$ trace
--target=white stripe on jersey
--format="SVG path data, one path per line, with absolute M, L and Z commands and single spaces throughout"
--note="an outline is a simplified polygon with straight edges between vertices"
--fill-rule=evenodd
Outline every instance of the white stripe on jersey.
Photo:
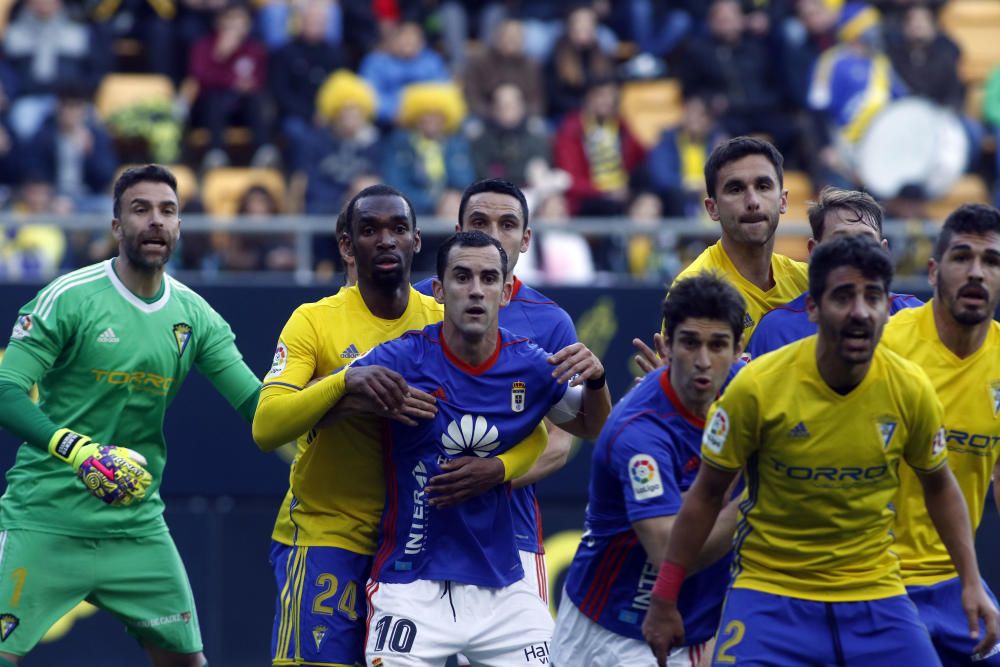
M 35 308 L 36 312 L 40 312 L 49 301 L 54 297 L 53 295 L 65 284 L 76 280 L 82 277 L 103 273 L 101 265 L 97 264 L 68 273 L 60 277 L 53 281 L 39 292 L 38 300 Z
M 153 313 L 158 311 L 165 307 L 169 302 L 171 294 L 171 281 L 164 279 L 163 286 L 163 292 L 160 298 L 151 303 L 147 303 L 132 293 L 124 284 L 116 274 L 109 259 L 105 264 L 105 273 L 114 287 L 125 300 L 140 310 L 146 313 Z
M 46 305 L 37 311 L 37 316 L 44 320 L 52 310 L 59 296 L 70 289 L 77 286 L 103 279 L 103 274 L 96 274 L 82 277 L 77 280 L 66 283 L 57 290 L 51 293 L 51 298 L 47 300 Z
M 5 551 L 6 542 L 8 535 L 8 531 L 4 530 L 5 531 L 0 532 L 0 565 L 2 565 Z

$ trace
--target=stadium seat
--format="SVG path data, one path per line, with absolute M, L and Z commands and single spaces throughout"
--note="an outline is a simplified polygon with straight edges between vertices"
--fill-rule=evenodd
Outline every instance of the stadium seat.
M 637 138 L 645 147 L 649 148 L 656 144 L 663 130 L 679 123 L 683 112 L 683 101 L 680 83 L 673 79 L 650 81 L 635 81 L 627 82 L 622 86 L 621 109 L 622 115 Z
M 945 32 L 957 42 L 962 52 L 960 71 L 963 79 L 967 82 L 971 83 L 984 81 L 995 66 L 1000 65 L 1000 51 L 997 47 L 997 38 L 1000 33 L 1000 3 L 995 0 L 952 0 L 944 5 L 940 17 L 941 24 Z
M 107 74 L 102 80 L 95 95 L 95 104 L 98 115 L 104 120 L 117 111 L 137 103 L 164 100 L 172 103 L 176 91 L 171 80 L 166 76 L 154 74 L 115 74 Z
M 808 257 L 807 239 L 812 235 L 808 224 L 783 221 L 779 227 L 779 231 L 773 251 L 799 261 L 807 261 Z
M 928 203 L 926 210 L 929 218 L 934 221 L 941 222 L 955 209 L 964 203 L 990 203 L 990 198 L 988 189 L 982 178 L 973 174 L 965 174 L 953 186 L 949 193 L 943 197 Z
M 807 223 L 807 213 L 809 201 L 815 199 L 815 190 L 810 178 L 805 172 L 795 171 L 785 171 L 784 176 L 784 186 L 788 191 L 787 210 L 782 219 L 792 223 Z
M 272 169 L 236 168 L 221 168 L 208 171 L 203 177 L 202 188 L 202 201 L 206 212 L 211 215 L 224 216 L 236 215 L 240 199 L 249 188 L 256 185 L 264 187 L 273 195 L 279 206 L 283 211 L 286 192 L 284 179 L 280 171 Z

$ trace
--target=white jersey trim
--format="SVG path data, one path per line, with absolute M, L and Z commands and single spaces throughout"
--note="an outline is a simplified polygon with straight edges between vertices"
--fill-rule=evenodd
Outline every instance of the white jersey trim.
M 69 273 L 55 280 L 48 286 L 42 290 L 33 312 L 41 319 L 45 319 L 52 309 L 56 300 L 62 293 L 75 286 L 103 278 L 103 272 L 99 264 Z
M 123 284 L 114 271 L 112 264 L 112 260 L 110 259 L 104 261 L 104 271 L 114 287 L 124 299 L 140 310 L 147 313 L 153 313 L 158 311 L 165 307 L 169 301 L 171 290 L 171 282 L 164 273 L 163 280 L 164 284 L 163 293 L 157 301 L 151 303 L 147 303 L 135 295 Z

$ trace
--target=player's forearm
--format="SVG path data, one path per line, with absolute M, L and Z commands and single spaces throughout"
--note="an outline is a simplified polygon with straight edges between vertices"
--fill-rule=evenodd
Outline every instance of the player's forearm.
M 304 389 L 277 384 L 264 385 L 253 421 L 253 436 L 255 441 L 262 450 L 271 451 L 297 438 L 312 429 L 329 410 L 344 394 L 345 389 L 343 372 L 328 377 Z
M 666 551 L 665 560 L 673 562 L 689 572 L 694 568 L 721 512 L 725 499 L 724 493 L 696 493 L 693 486 L 683 501 L 681 510 L 678 514 Z
M 504 464 L 504 482 L 521 477 L 527 473 L 546 449 L 548 441 L 548 433 L 544 422 L 540 422 L 527 438 L 497 457 Z
M 732 549 L 732 540 L 736 528 L 738 516 L 738 503 L 731 500 L 721 511 L 696 559 L 689 570 L 689 574 L 702 570 L 716 562 Z
M 547 423 L 548 443 L 541 455 L 528 472 L 512 481 L 512 488 L 517 489 L 533 484 L 550 475 L 564 466 L 568 458 L 572 442 L 572 436 L 558 427 Z
M 584 389 L 582 393 L 581 405 L 577 416 L 571 420 L 558 426 L 573 435 L 583 438 L 593 440 L 598 437 L 611 410 L 611 397 L 606 385 L 599 389 Z
M 61 427 L 50 420 L 31 399 L 23 388 L 11 382 L 0 380 L 0 427 L 22 439 L 30 445 L 47 452 L 49 442 L 53 434 Z
M 974 541 L 967 507 L 959 486 L 952 472 L 946 465 L 933 473 L 920 476 L 923 487 L 925 503 L 930 517 L 942 540 L 963 583 L 979 581 L 979 571 L 974 548 Z

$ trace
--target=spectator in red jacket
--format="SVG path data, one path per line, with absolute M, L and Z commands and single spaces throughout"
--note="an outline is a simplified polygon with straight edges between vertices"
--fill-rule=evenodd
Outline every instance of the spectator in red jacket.
M 629 198 L 630 184 L 637 177 L 645 159 L 644 151 L 619 114 L 619 86 L 612 79 L 596 79 L 587 87 L 582 109 L 567 116 L 557 131 L 554 147 L 554 162 L 556 167 L 566 171 L 571 175 L 571 185 L 566 194 L 571 214 L 585 216 L 619 215 L 623 213 Z
M 223 166 L 230 161 L 224 147 L 224 130 L 230 122 L 240 121 L 251 129 L 256 150 L 253 160 L 254 166 L 272 166 L 277 161 L 278 151 L 270 144 L 262 97 L 267 85 L 267 53 L 264 45 L 250 37 L 251 17 L 246 6 L 236 3 L 225 6 L 216 17 L 216 32 L 196 43 L 191 53 L 190 74 L 198 85 L 197 116 L 210 132 L 210 142 L 204 165 L 207 168 Z

